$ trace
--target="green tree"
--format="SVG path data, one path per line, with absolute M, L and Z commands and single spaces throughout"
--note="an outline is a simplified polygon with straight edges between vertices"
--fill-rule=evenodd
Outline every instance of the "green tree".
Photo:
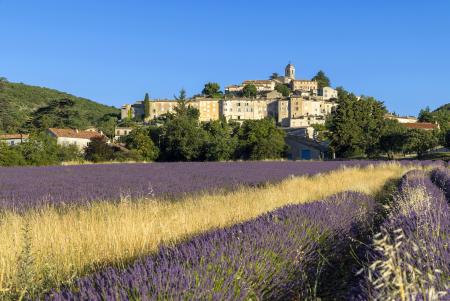
M 111 139 L 114 137 L 115 133 L 115 128 L 117 125 L 120 117 L 118 114 L 110 113 L 109 113 L 100 118 L 96 124 L 96 127 L 101 131 L 108 137 Z M 129 121 L 125 121 L 123 122 L 127 122 Z
M 277 91 L 283 95 L 284 97 L 288 97 L 291 93 L 291 91 L 289 87 L 287 85 L 281 84 L 277 83 L 279 84 L 276 84 L 275 89 Z
M 0 166 L 15 166 L 26 165 L 26 162 L 21 152 L 20 153 L 20 148 L 16 147 L 8 146 L 6 143 L 0 142 Z
M 130 134 L 126 136 L 125 141 L 127 148 L 131 149 L 136 151 L 143 160 L 149 161 L 153 161 L 157 159 L 159 155 L 159 149 L 155 145 L 149 135 L 148 131 L 142 128 L 137 128 L 132 130 Z
M 429 107 L 428 106 L 424 109 L 423 109 L 419 112 L 418 119 L 421 122 L 434 122 L 435 120 L 435 119 L 432 112 L 431 112 Z
M 432 131 L 428 131 L 420 129 L 411 129 L 407 131 L 407 137 L 405 147 L 406 152 L 411 153 L 416 153 L 420 159 L 425 153 L 438 145 L 438 139 Z
M 63 146 L 58 145 L 58 152 L 57 157 L 58 155 L 58 161 L 63 162 L 77 161 L 76 162 L 82 161 L 83 157 L 82 153 L 78 148 L 76 145 L 66 145 L 68 146 L 61 145 Z
M 150 101 L 149 94 L 147 93 L 145 93 L 144 99 L 143 103 L 144 101 L 144 118 L 149 118 L 150 116 Z
M 328 87 L 332 86 L 331 85 L 330 80 L 321 69 L 312 79 L 313 81 L 317 81 L 318 85 L 319 88 Z
M 161 157 L 163 160 L 174 161 L 194 161 L 202 159 L 204 147 L 207 140 L 207 134 L 199 125 L 198 119 L 195 119 L 188 115 L 176 116 L 173 118 L 168 120 L 161 128 L 158 139 L 161 146 Z
M 109 146 L 105 137 L 95 137 L 91 139 L 91 140 L 88 144 L 85 150 L 85 159 L 91 161 L 96 162 L 109 161 L 114 159 L 114 153 L 113 149 Z
M 52 127 L 61 128 L 77 128 L 82 127 L 83 123 L 80 116 L 78 112 L 74 107 L 75 103 L 74 101 L 68 98 L 63 98 L 65 99 L 54 100 L 47 106 L 40 108 L 33 114 L 33 118 L 31 122 L 32 127 L 41 130 Z
M 206 160 L 211 161 L 223 161 L 232 159 L 236 151 L 238 141 L 237 139 L 237 135 L 234 134 L 233 127 L 228 124 L 226 120 L 216 120 L 205 123 L 203 127 L 207 134 L 207 141 L 205 147 L 205 152 L 204 156 Z
M 279 74 L 275 72 L 271 74 L 269 78 L 269 79 L 273 80 L 279 78 Z
M 407 137 L 407 129 L 396 120 L 389 120 L 389 119 L 385 121 L 385 126 L 381 135 L 379 144 L 380 146 L 380 150 L 387 155 L 389 159 L 394 159 L 394 154 L 403 152 L 405 148 L 405 144 Z
M 243 87 L 243 91 L 242 91 L 244 96 L 247 97 L 256 97 L 257 95 L 257 87 L 253 84 L 248 84 Z
M 28 166 L 29 165 L 54 165 L 60 162 L 58 157 L 59 147 L 55 138 L 53 138 L 48 135 L 44 133 L 40 133 L 31 135 L 28 141 L 22 143 L 18 146 Z
M 384 128 L 385 122 L 384 116 L 387 112 L 383 103 L 378 101 L 371 97 L 358 99 L 354 94 L 351 94 L 340 88 L 338 90 L 338 106 L 327 121 L 327 127 L 331 133 L 331 146 L 340 157 L 347 157 L 367 155 L 374 155 L 379 149 L 379 141 Z
M 212 82 L 207 82 L 209 83 L 205 84 L 203 91 L 202 89 L 202 94 L 208 97 L 217 98 L 221 97 L 223 94 L 220 90 L 220 86 L 218 83 Z
M 260 120 L 245 120 L 238 132 L 239 142 L 237 157 L 244 159 L 257 160 L 281 158 L 286 150 L 286 145 L 284 140 L 285 134 L 282 130 L 277 128 L 273 119 L 268 118 Z

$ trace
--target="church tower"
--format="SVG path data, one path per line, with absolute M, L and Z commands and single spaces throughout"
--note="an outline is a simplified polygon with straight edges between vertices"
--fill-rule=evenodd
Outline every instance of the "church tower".
M 295 79 L 295 67 L 291 64 L 290 63 L 286 66 L 285 71 L 285 77 L 291 79 L 291 80 Z

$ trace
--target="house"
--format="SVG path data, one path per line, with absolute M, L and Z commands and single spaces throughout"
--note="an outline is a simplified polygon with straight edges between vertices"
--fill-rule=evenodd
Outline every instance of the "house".
M 71 145 L 75 145 L 78 149 L 83 150 L 88 144 L 92 138 L 101 137 L 105 137 L 102 132 L 86 131 L 75 129 L 69 129 L 49 128 L 47 131 L 48 134 L 56 139 L 58 144 L 66 146 Z
M 328 147 L 325 143 L 321 143 L 312 139 L 307 136 L 300 135 L 287 133 L 285 141 L 288 147 L 287 155 L 289 159 L 294 160 L 321 160 L 325 159 L 328 155 Z
M 389 113 L 385 114 L 385 119 L 396 120 L 400 123 L 417 123 L 418 121 L 418 119 L 416 117 L 412 116 L 399 116 L 392 114 Z
M 415 123 L 402 123 L 402 125 L 409 129 L 418 129 L 430 131 L 435 129 L 438 130 L 440 129 L 439 124 L 435 123 L 419 122 Z
M 29 137 L 29 135 L 25 134 L 0 134 L 0 142 L 5 143 L 8 145 L 12 146 L 15 145 L 28 141 Z
M 130 133 L 133 129 L 132 127 L 116 127 L 115 130 L 114 141 L 117 141 L 122 137 L 129 135 Z

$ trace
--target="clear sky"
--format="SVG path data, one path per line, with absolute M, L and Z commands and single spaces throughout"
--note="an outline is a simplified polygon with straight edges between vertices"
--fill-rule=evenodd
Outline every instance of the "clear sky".
M 373 96 L 385 102 L 389 110 L 402 114 L 417 114 L 420 108 L 427 106 L 434 108 L 450 101 L 450 1 L 444 0 L 419 1 L 415 0 L 356 1 L 352 0 L 293 1 L 215 1 L 73 0 L 0 0 L 0 75 L 12 81 L 50 87 L 115 106 L 141 99 L 146 91 L 154 98 L 170 98 L 184 87 L 190 95 L 200 92 L 206 81 L 217 81 L 222 87 L 249 79 L 265 79 L 273 72 L 283 73 L 285 65 L 290 61 L 296 66 L 297 78 L 311 78 L 320 68 L 331 78 L 333 86 L 341 86 L 356 93 Z

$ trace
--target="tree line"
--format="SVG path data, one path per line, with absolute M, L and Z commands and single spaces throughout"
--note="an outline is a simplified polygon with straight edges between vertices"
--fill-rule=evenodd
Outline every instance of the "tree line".
M 376 158 L 386 154 L 388 158 L 394 158 L 394 154 L 409 154 L 414 153 L 421 157 L 427 152 L 438 145 L 449 145 L 450 139 L 450 135 L 447 135 L 448 126 L 443 128 L 430 131 L 419 129 L 409 129 L 395 120 L 385 118 L 387 111 L 383 103 L 372 97 L 358 97 L 341 88 L 338 88 L 338 105 L 336 110 L 331 114 L 326 123 L 326 139 L 329 139 L 331 149 L 338 157 L 345 158 L 361 157 Z M 436 120 L 425 120 L 433 122 Z M 419 118 L 420 122 L 424 120 Z

